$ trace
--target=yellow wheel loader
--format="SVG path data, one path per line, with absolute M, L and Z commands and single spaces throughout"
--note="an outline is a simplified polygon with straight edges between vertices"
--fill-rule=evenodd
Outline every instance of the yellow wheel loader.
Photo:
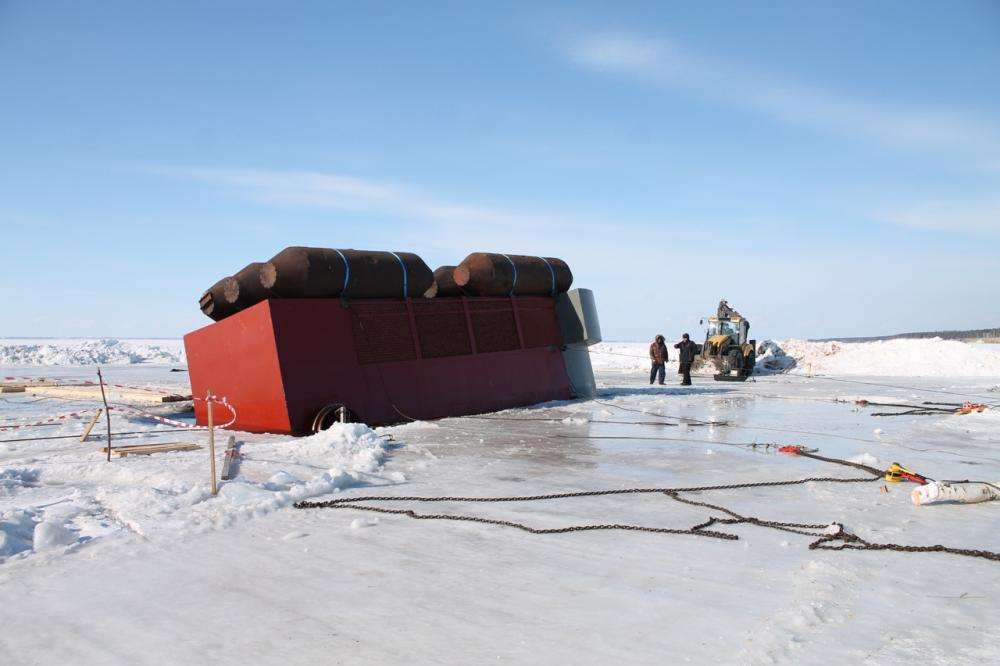
M 748 340 L 749 322 L 723 299 L 719 304 L 716 315 L 709 317 L 705 341 L 699 348 L 693 367 L 694 371 L 709 364 L 717 371 L 713 378 L 718 381 L 745 381 L 753 372 L 756 359 L 756 347 L 755 340 Z

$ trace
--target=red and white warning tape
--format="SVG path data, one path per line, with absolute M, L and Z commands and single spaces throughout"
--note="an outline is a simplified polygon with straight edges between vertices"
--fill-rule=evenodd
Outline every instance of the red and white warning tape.
M 133 413 L 152 420 L 177 427 L 189 429 L 207 429 L 207 426 L 199 426 L 168 418 L 126 405 L 115 405 L 108 407 L 109 411 L 114 410 Z M 52 416 L 34 423 L 21 423 L 10 425 L 0 426 L 0 431 L 51 424 L 64 420 L 83 417 L 93 412 L 77 411 Z M 217 425 L 218 428 L 226 428 L 235 423 L 237 416 L 236 408 L 224 397 L 213 396 L 206 398 L 195 398 L 201 401 L 209 400 L 215 404 L 223 405 L 231 412 L 231 419 L 225 423 Z
M 31 423 L 21 423 L 10 425 L 0 426 L 0 431 L 20 428 L 25 427 L 30 427 L 44 425 L 70 419 L 83 417 L 88 412 L 84 411 L 79 411 L 50 416 L 43 420 Z M 6 418 L 3 420 L 12 420 L 12 418 Z
M 237 418 L 237 412 L 235 407 L 229 402 L 227 397 L 224 396 L 220 398 L 215 395 L 208 395 L 207 400 L 217 404 L 223 405 L 225 407 L 231 412 L 232 416 L 230 420 L 225 423 L 218 426 L 220 428 L 226 428 L 234 424 Z M 199 398 L 196 398 L 196 400 L 203 400 Z
M 116 405 L 110 409 L 126 411 L 166 424 L 178 427 L 190 429 L 207 429 L 207 426 L 194 425 L 160 416 L 134 407 L 122 405 Z M 220 428 L 226 428 L 236 422 L 237 414 L 235 407 L 225 397 L 211 396 L 208 399 L 215 404 L 219 404 L 225 406 L 231 413 L 231 419 L 225 423 L 214 426 Z M 202 398 L 196 398 L 194 400 L 205 401 L 206 399 Z

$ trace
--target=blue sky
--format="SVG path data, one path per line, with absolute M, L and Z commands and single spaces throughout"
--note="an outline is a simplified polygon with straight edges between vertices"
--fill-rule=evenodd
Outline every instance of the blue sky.
M 432 268 L 480 250 L 558 256 L 570 262 L 578 285 L 595 289 L 607 339 L 642 339 L 692 330 L 723 296 L 751 319 L 755 337 L 825 337 L 1000 325 L 1000 2 L 652 3 L 25 2 L 0 0 L 0 301 L 0 336 L 177 336 L 205 324 L 196 299 L 216 279 L 292 244 L 417 251 Z

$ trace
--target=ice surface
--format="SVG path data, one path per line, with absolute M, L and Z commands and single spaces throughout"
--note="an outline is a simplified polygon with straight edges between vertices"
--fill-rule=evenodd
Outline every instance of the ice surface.
M 489 415 L 499 420 L 453 419 L 376 429 L 342 424 L 309 439 L 234 433 L 243 444 L 239 476 L 209 493 L 207 449 L 104 460 L 101 439 L 11 440 L 79 433 L 80 422 L 0 433 L 0 649 L 4 663 L 200 663 L 208 653 L 219 664 L 266 663 L 752 663 L 994 663 L 1000 660 L 1000 609 L 997 562 L 937 554 L 808 550 L 809 537 L 747 525 L 720 525 L 740 541 L 629 532 L 579 532 L 544 537 L 493 525 L 413 519 L 348 509 L 294 510 L 295 501 L 364 495 L 485 497 L 641 487 L 669 487 L 827 476 L 856 477 L 858 470 L 776 453 L 777 446 L 801 443 L 826 455 L 880 467 L 895 462 L 937 479 L 1000 479 L 1000 409 L 966 416 L 937 415 L 878 420 L 852 402 L 858 398 L 904 401 L 975 399 L 1000 404 L 1000 376 L 956 377 L 941 369 L 922 377 L 849 376 L 873 386 L 791 372 L 733 385 L 696 377 L 694 387 L 648 387 L 644 343 L 637 343 L 640 359 L 598 368 L 599 395 L 595 400 L 558 402 Z M 844 527 L 874 541 L 998 550 L 1000 503 L 912 505 L 912 485 L 875 482 L 792 486 L 692 493 L 687 496 L 764 519 Z M 614 523 L 686 528 L 721 513 L 653 493 L 528 502 L 374 503 L 424 513 L 463 514 L 546 527 Z M 51 412 L 95 408 L 89 403 L 41 400 L 10 393 L 0 403 L 0 419 L 32 420 Z M 121 443 L 206 442 L 204 432 L 166 432 L 169 428 L 116 413 L 114 430 L 144 430 Z M 109 381 L 184 388 L 185 374 L 142 363 L 108 369 Z M 90 378 L 93 369 L 62 366 L 27 371 L 68 378 Z M 610 343 L 613 350 L 631 354 L 629 343 Z

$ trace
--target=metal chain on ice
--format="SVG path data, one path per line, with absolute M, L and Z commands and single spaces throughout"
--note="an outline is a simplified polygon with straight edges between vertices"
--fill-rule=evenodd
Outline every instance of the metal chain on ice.
M 296 509 L 352 509 L 385 514 L 402 515 L 419 520 L 451 520 L 516 528 L 534 534 L 560 534 L 585 531 L 618 530 L 699 536 L 738 541 L 738 535 L 706 529 L 717 524 L 749 524 L 818 538 L 808 545 L 811 550 L 885 550 L 914 553 L 944 553 L 1000 561 L 1000 553 L 984 550 L 955 548 L 941 545 L 917 546 L 889 543 L 873 543 L 847 531 L 841 523 L 816 524 L 773 521 L 751 516 L 745 516 L 723 506 L 680 497 L 682 493 L 798 485 L 815 482 L 838 483 L 870 483 L 883 479 L 884 471 L 864 464 L 817 455 L 795 447 L 794 454 L 820 461 L 854 468 L 867 472 L 871 476 L 856 478 L 824 477 L 809 477 L 801 479 L 669 488 L 634 488 L 502 497 L 426 496 L 363 496 L 322 501 L 304 501 L 293 504 Z M 646 494 L 658 493 L 685 504 L 704 507 L 726 514 L 729 518 L 713 517 L 689 528 L 665 528 L 615 523 L 611 524 L 579 525 L 556 528 L 538 528 L 512 521 L 457 514 L 420 514 L 412 510 L 367 506 L 364 502 L 448 502 L 493 503 L 536 501 L 585 497 Z
M 773 481 L 672 488 L 635 488 L 505 497 L 417 496 L 362 496 L 320 501 L 300 501 L 292 505 L 297 509 L 351 509 L 391 515 L 401 515 L 418 520 L 445 520 L 511 527 L 533 534 L 559 534 L 585 531 L 616 530 L 699 536 L 738 541 L 738 535 L 704 529 L 710 525 L 727 520 L 820 537 L 809 545 L 810 549 L 842 550 L 846 549 L 889 550 L 904 552 L 939 552 L 1000 561 L 1000 553 L 982 550 L 960 549 L 942 546 L 908 546 L 897 544 L 874 544 L 846 531 L 839 522 L 826 525 L 786 523 L 743 516 L 717 505 L 704 505 L 732 516 L 728 519 L 713 518 L 689 528 L 664 528 L 625 524 L 576 525 L 558 528 L 537 528 L 518 522 L 457 514 L 419 514 L 412 510 L 367 506 L 363 502 L 453 502 L 490 503 L 536 501 L 583 497 L 661 493 L 680 502 L 679 493 L 798 485 L 814 482 L 845 483 L 870 483 L 884 479 L 885 471 L 860 463 L 816 455 L 799 447 L 792 447 L 797 455 L 821 461 L 855 468 L 866 472 L 872 476 L 859 478 L 815 477 L 785 481 Z M 395 411 L 409 422 L 415 420 L 399 409 L 392 399 L 380 369 L 376 364 L 383 390 Z M 605 403 L 610 406 L 662 418 L 670 417 Z M 351 311 L 366 338 L 367 334 L 363 321 Z M 728 425 L 724 423 L 685 419 L 707 425 Z M 832 534 L 819 534 L 805 530 L 827 530 L 836 529 Z M 827 545 L 836 541 L 842 542 L 839 546 Z

